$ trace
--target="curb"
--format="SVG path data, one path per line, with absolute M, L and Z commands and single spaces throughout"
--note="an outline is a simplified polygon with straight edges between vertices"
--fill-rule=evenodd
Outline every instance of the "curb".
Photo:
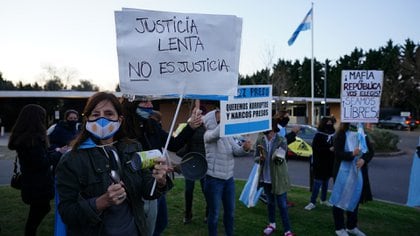
M 389 157 L 400 156 L 406 154 L 406 152 L 401 150 L 394 152 L 375 152 L 375 153 L 374 157 Z

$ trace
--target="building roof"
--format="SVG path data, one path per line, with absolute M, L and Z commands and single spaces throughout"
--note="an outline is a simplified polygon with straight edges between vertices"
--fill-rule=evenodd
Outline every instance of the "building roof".
M 49 91 L 38 91 L 6 90 L 0 90 L 0 97 L 6 98 L 23 97 L 34 97 L 57 98 L 87 98 L 93 95 L 97 91 L 75 91 L 71 90 Z M 277 96 L 273 96 L 273 101 L 285 101 L 289 103 L 307 103 L 312 101 L 311 97 L 291 97 Z M 340 103 L 342 99 L 338 98 L 326 98 L 326 103 Z M 324 98 L 315 97 L 313 102 L 319 103 L 323 102 Z M 110 91 L 109 92 L 113 93 L 118 97 L 123 96 L 123 93 Z

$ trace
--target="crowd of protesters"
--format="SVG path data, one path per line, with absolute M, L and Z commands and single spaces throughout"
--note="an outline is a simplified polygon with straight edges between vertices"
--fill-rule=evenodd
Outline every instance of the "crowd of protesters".
M 58 193 L 56 205 L 67 235 L 162 235 L 168 224 L 168 210 L 166 204 L 166 197 L 173 185 L 170 173 L 178 171 L 164 156 L 154 159 L 148 167 L 140 152 L 155 150 L 165 151 L 165 143 L 169 151 L 176 152 L 182 157 L 187 152 L 198 152 L 207 159 L 207 175 L 199 179 L 206 206 L 204 221 L 208 227 L 208 235 L 217 235 L 220 205 L 223 204 L 223 222 L 225 235 L 233 235 L 235 203 L 235 193 L 233 171 L 235 156 L 252 156 L 250 151 L 254 150 L 254 160 L 261 164 L 260 185 L 264 190 L 267 203 L 268 224 L 260 230 L 265 235 L 270 235 L 279 230 L 275 218 L 277 205 L 280 211 L 282 232 L 285 236 L 294 235 L 288 215 L 288 206 L 287 192 L 290 188 L 286 155 L 288 143 L 292 142 L 299 130 L 295 128 L 288 135 L 284 129 L 289 121 L 287 112 L 274 112 L 271 129 L 259 134 L 255 144 L 247 140 L 240 142 L 231 137 L 220 137 L 220 112 L 217 108 L 208 112 L 204 106 L 194 108 L 185 128 L 175 138 L 161 127 L 161 112 L 153 110 L 153 103 L 146 99 L 135 101 L 119 99 L 111 93 L 99 92 L 89 98 L 80 120 L 78 111 L 72 110 L 66 111 L 62 120 L 47 130 L 45 109 L 38 105 L 30 104 L 23 108 L 12 130 L 8 147 L 17 152 L 23 176 L 22 199 L 30 208 L 25 227 L 25 235 L 36 235 L 38 226 L 50 210 L 50 202 L 54 197 L 54 181 Z M 313 152 L 314 183 L 309 204 L 304 208 L 310 211 L 316 207 L 316 199 L 321 188 L 321 203 L 332 208 L 336 235 L 365 235 L 357 226 L 358 203 L 372 200 L 367 173 L 367 164 L 373 156 L 373 149 L 368 139 L 364 139 L 365 149 L 353 148 L 349 143 L 356 132 L 349 123 L 341 123 L 339 131 L 335 133 L 335 118 L 323 117 L 312 144 Z M 337 201 L 327 201 L 327 191 L 330 178 L 339 181 L 343 163 L 355 163 L 355 168 L 362 170 L 363 191 L 357 196 L 357 202 L 354 209 L 343 208 Z M 192 201 L 195 181 L 185 179 L 185 208 L 183 220 L 184 224 L 191 224 L 193 216 Z M 344 224 L 344 213 L 348 215 Z

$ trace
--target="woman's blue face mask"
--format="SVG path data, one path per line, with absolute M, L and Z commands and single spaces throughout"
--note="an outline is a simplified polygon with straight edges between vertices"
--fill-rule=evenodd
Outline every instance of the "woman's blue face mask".
M 106 118 L 102 117 L 99 118 L 91 121 L 87 121 L 86 126 L 86 130 L 90 132 L 93 136 L 99 139 L 103 140 L 111 138 L 119 129 L 120 128 L 120 124 L 119 120 L 110 120 Z

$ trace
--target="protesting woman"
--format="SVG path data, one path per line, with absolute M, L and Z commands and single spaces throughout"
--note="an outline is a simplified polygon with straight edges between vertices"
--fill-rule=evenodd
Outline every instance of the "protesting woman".
M 349 123 L 342 123 L 339 130 L 336 135 L 334 142 L 335 159 L 333 171 L 333 175 L 335 184 L 333 189 L 332 196 L 330 200 L 333 204 L 333 215 L 335 227 L 335 233 L 339 236 L 345 236 L 349 233 L 360 236 L 366 235 L 357 227 L 358 221 L 358 211 L 359 203 L 363 203 L 372 200 L 372 195 L 369 182 L 367 163 L 371 160 L 374 155 L 373 149 L 367 136 L 362 138 L 364 139 L 366 146 L 362 149 L 366 149 L 364 153 L 360 148 L 362 145 L 352 147 L 352 139 L 358 135 L 357 128 Z M 356 203 L 354 209 L 350 210 L 348 208 L 346 211 L 342 205 L 348 206 L 351 199 L 347 196 L 343 197 L 345 193 L 350 191 L 348 185 L 344 185 L 351 179 L 343 173 L 350 172 L 352 171 L 346 171 L 345 166 L 351 166 L 352 168 L 356 168 L 356 173 L 361 175 L 362 180 L 360 182 L 362 186 L 361 192 L 356 197 L 354 193 Z M 341 199 L 335 200 L 335 191 L 339 189 L 346 189 L 341 196 Z M 347 215 L 347 221 L 345 226 L 344 213 Z M 343 167 L 340 165 L 344 164 Z M 357 191 L 352 191 L 353 193 Z
M 67 235 L 143 235 L 143 230 L 146 226 L 142 199 L 156 199 L 169 189 L 172 183 L 166 176 L 167 166 L 164 158 L 156 158 L 149 168 L 145 167 L 138 154 L 142 149 L 139 143 L 127 139 L 121 126 L 124 121 L 122 114 L 122 107 L 119 101 L 114 95 L 109 93 L 99 92 L 90 97 L 84 110 L 84 115 L 81 132 L 72 144 L 72 150 L 63 155 L 57 167 L 57 185 L 60 201 L 58 208 L 63 220 L 67 227 Z
M 38 105 L 34 104 L 29 104 L 22 109 L 12 129 L 8 144 L 8 148 L 17 152 L 22 174 L 22 179 L 21 196 L 24 203 L 31 205 L 25 227 L 25 235 L 36 235 L 37 229 L 43 219 L 50 210 L 50 201 L 54 196 L 53 181 L 52 172 L 50 167 L 52 162 L 48 153 L 48 140 L 46 130 L 46 113 L 45 109 Z

